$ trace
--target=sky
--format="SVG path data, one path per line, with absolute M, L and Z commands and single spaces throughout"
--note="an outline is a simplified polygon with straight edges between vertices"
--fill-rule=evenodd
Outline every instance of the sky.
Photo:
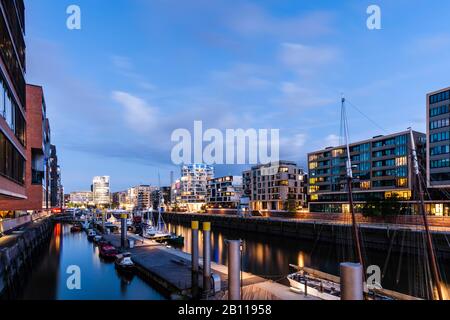
M 171 151 L 175 144 L 171 139 L 172 131 L 181 128 L 192 130 L 195 120 L 203 121 L 203 128 L 232 129 L 280 129 L 280 158 L 297 162 L 306 169 L 306 153 L 339 144 L 340 124 L 340 100 L 343 93 L 348 100 L 348 119 L 351 142 L 378 135 L 402 131 L 409 127 L 426 132 L 425 94 L 450 85 L 450 46 L 449 1 L 401 0 L 372 1 L 356 0 L 339 1 L 261 0 L 188 0 L 70 0 L 26 0 L 27 82 L 43 86 L 52 133 L 52 141 L 57 147 L 65 192 L 89 190 L 93 176 L 110 175 L 112 191 L 119 191 L 138 184 L 158 185 L 158 173 L 163 185 L 169 184 L 170 170 L 178 177 L 180 169 L 171 161 Z M 66 27 L 67 7 L 74 4 L 81 8 L 81 30 L 70 30 Z M 366 25 L 368 6 L 373 4 L 381 8 L 381 30 L 369 30 Z M 240 174 L 244 167 L 219 165 L 215 175 Z

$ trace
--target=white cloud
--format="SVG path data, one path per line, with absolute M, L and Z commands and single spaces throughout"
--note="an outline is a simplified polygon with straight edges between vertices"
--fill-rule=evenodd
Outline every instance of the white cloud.
M 340 145 L 340 141 L 341 139 L 338 135 L 332 134 L 331 134 L 327 136 L 325 140 L 326 144 L 327 144 L 326 147 L 336 147 Z
M 240 7 L 228 18 L 230 27 L 236 32 L 246 36 L 253 36 L 257 35 L 264 36 L 273 36 L 277 38 L 310 37 L 314 37 L 329 34 L 334 30 L 331 26 L 334 17 L 331 13 L 320 11 L 310 12 L 306 14 L 280 18 L 269 14 L 259 6 L 246 4 Z
M 150 131 L 157 123 L 157 110 L 154 108 L 149 106 L 145 101 L 130 94 L 125 92 L 117 91 L 113 91 L 112 98 L 117 102 L 123 106 L 125 113 L 125 119 L 130 128 L 137 132 L 144 133 Z
M 280 60 L 285 66 L 302 75 L 313 75 L 317 73 L 319 69 L 335 61 L 339 52 L 334 48 L 328 47 L 315 47 L 297 43 L 283 43 L 280 54 Z

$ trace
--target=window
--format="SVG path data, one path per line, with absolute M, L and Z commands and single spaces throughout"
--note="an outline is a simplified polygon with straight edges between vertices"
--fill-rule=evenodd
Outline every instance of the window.
M 408 176 L 408 172 L 407 167 L 399 167 L 398 169 L 397 167 L 396 173 L 397 177 L 406 177 Z
M 445 141 L 449 140 L 450 136 L 450 133 L 448 131 L 444 131 L 446 132 L 435 133 L 430 136 L 430 142 L 432 143 L 436 142 Z
M 443 145 L 441 146 L 437 146 L 430 149 L 430 152 L 431 156 L 437 155 L 446 154 L 450 153 L 450 145 Z
M 450 98 L 450 91 L 447 91 L 443 92 L 430 96 L 429 101 L 430 104 L 432 104 L 447 100 L 449 100 Z
M 449 113 L 449 105 L 443 105 L 438 107 L 432 108 L 430 110 L 430 117 L 433 117 L 444 114 Z
M 406 166 L 407 164 L 407 157 L 399 157 L 401 158 L 396 158 L 396 166 L 400 167 L 401 166 Z
M 0 132 L 0 174 L 20 184 L 24 184 L 24 176 L 25 160 L 15 148 L 9 140 Z
M 450 124 L 450 120 L 449 118 L 445 118 L 445 119 L 436 120 L 434 121 L 430 121 L 430 130 L 439 129 L 439 128 L 448 127 Z
M 432 160 L 430 163 L 430 167 L 433 168 L 443 168 L 450 167 L 450 159 L 442 159 L 438 160 Z

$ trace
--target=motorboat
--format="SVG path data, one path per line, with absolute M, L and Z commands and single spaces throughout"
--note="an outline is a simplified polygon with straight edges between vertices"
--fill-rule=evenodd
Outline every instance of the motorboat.
M 97 244 L 102 240 L 103 240 L 103 237 L 101 235 L 97 235 L 93 238 L 93 242 Z
M 81 232 L 82 230 L 81 226 L 77 224 L 76 224 L 74 225 L 70 228 L 70 231 L 73 233 Z
M 89 229 L 87 233 L 87 236 L 89 240 L 93 240 L 94 238 L 97 234 L 94 230 L 90 229 Z
M 135 266 L 135 265 L 131 258 L 131 254 L 127 252 L 127 253 L 118 254 L 116 257 L 115 264 L 116 269 L 123 272 L 130 273 L 134 272 Z
M 99 256 L 105 259 L 115 259 L 118 253 L 117 249 L 113 246 L 108 244 L 107 245 L 101 246 L 99 250 Z

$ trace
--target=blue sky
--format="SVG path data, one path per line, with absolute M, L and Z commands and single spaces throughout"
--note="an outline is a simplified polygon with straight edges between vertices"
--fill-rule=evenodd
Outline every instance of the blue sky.
M 158 184 L 158 170 L 163 184 L 168 184 L 171 169 L 178 177 L 179 169 L 171 164 L 170 153 L 174 144 L 170 139 L 172 131 L 178 128 L 192 129 L 194 120 L 202 120 L 205 128 L 232 129 L 243 128 L 280 129 L 282 158 L 295 161 L 306 168 L 306 152 L 337 144 L 340 130 L 340 97 L 341 93 L 385 130 L 380 129 L 354 109 L 349 107 L 350 137 L 353 141 L 412 127 L 419 131 L 425 131 L 425 93 L 449 86 L 450 36 L 450 1 L 403 0 L 389 1 L 288 1 L 274 0 L 260 1 L 192 0 L 186 1 L 164 0 L 73 0 L 27 0 L 27 82 L 44 85 L 53 142 L 57 145 L 66 192 L 88 189 L 94 175 L 111 175 L 112 190 L 118 191 L 140 183 Z M 66 8 L 72 4 L 80 5 L 82 15 L 82 30 L 66 29 Z M 371 4 L 380 5 L 382 12 L 382 30 L 368 30 L 366 9 Z M 217 174 L 239 174 L 242 168 L 237 166 L 218 166 Z

